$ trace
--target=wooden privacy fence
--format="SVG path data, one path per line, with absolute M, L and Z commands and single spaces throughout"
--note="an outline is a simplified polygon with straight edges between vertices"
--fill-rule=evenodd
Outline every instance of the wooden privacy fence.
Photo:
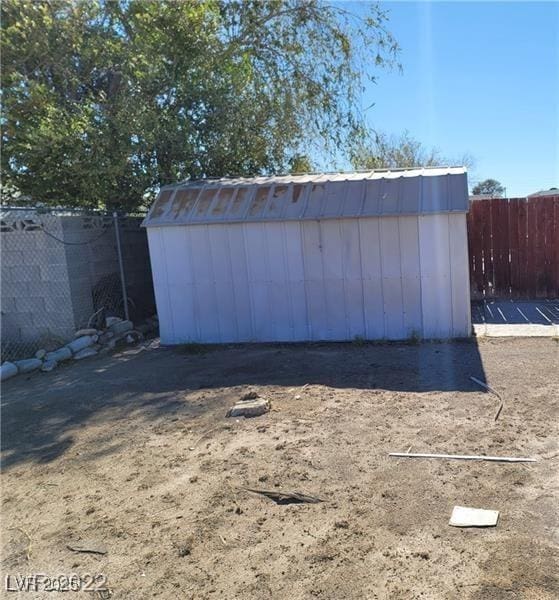
M 471 201 L 468 216 L 468 235 L 471 290 L 472 299 L 489 298 L 559 298 L 559 195 L 529 198 L 499 198 Z

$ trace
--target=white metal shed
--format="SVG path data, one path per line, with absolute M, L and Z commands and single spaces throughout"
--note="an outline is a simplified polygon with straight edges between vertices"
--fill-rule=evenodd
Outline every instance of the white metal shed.
M 144 222 L 147 229 L 162 343 L 339 340 L 366 339 L 447 338 L 471 335 L 466 213 L 469 208 L 466 169 L 454 167 L 353 173 L 191 181 L 163 187 Z

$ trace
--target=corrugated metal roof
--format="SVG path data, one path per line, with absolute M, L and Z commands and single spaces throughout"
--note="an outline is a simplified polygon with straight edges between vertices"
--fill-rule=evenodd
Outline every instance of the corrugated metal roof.
M 224 222 L 246 222 L 340 218 L 392 215 L 410 215 L 449 212 L 466 212 L 469 208 L 466 170 L 461 167 L 318 174 L 189 181 L 163 187 L 143 223 L 145 227 L 219 223 Z

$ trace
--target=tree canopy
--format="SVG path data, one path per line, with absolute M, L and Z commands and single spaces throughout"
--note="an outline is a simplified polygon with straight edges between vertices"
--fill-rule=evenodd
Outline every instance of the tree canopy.
M 477 195 L 489 195 L 495 197 L 502 197 L 505 192 L 505 187 L 498 181 L 494 179 L 487 179 L 475 185 L 472 189 L 472 194 Z
M 3 190 L 12 189 L 46 204 L 133 209 L 148 201 L 159 185 L 187 178 L 235 175 L 246 176 L 298 169 L 308 163 L 306 157 L 313 144 L 323 151 L 346 146 L 363 134 L 363 123 L 357 102 L 365 76 L 374 79 L 378 69 L 393 65 L 399 48 L 386 28 L 387 16 L 379 6 L 371 4 L 367 17 L 352 15 L 344 5 L 314 0 L 269 0 L 178 2 L 171 0 L 65 0 L 39 1 L 3 0 L 2 5 L 2 160 Z
M 473 158 L 467 154 L 455 159 L 445 157 L 435 148 L 427 148 L 419 141 L 413 138 L 407 130 L 401 134 L 391 136 L 383 132 L 372 132 L 367 136 L 359 137 L 352 146 L 350 159 L 353 167 L 357 169 L 405 168 L 426 167 L 441 165 L 463 165 L 471 169 L 474 162 Z

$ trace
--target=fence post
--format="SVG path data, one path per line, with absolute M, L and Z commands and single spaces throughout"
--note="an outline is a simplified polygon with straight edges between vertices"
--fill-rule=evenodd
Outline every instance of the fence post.
M 124 315 L 126 320 L 129 320 L 128 298 L 127 297 L 125 274 L 123 262 L 122 252 L 119 227 L 118 216 L 116 210 L 113 214 L 116 241 L 118 258 L 119 262 L 120 276 L 122 290 L 122 294 L 124 305 Z

